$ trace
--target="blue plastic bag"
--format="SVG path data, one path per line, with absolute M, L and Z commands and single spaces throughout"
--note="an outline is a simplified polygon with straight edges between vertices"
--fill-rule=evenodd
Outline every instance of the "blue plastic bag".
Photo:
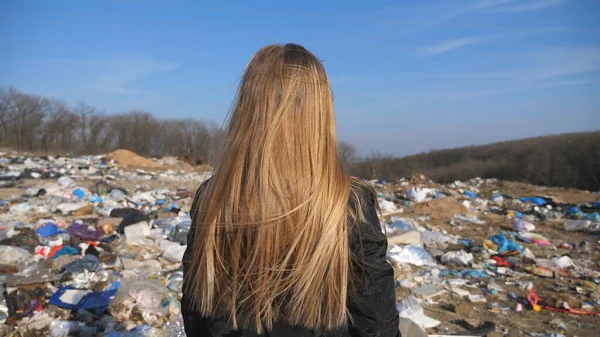
M 508 251 L 512 251 L 517 250 L 520 252 L 523 250 L 521 246 L 515 242 L 506 238 L 504 234 L 499 234 L 491 236 L 488 238 L 493 242 L 498 245 L 498 252 L 501 253 Z
M 595 213 L 590 213 L 585 216 L 584 219 L 596 222 L 600 222 L 600 214 L 597 212 L 593 212 Z
M 63 255 L 74 255 L 79 254 L 79 252 L 76 248 L 69 246 L 64 246 L 53 255 L 52 259 L 55 259 Z
M 519 200 L 523 202 L 530 202 L 538 206 L 542 206 L 546 205 L 546 201 L 542 198 L 537 197 L 533 198 L 529 197 L 521 197 Z
M 57 226 L 53 223 L 49 222 L 43 225 L 37 229 L 36 228 L 36 233 L 42 237 L 42 238 L 46 238 L 59 234 L 59 230 Z
M 469 191 L 466 191 L 462 194 L 465 196 L 472 199 L 478 198 L 477 197 L 473 192 Z
M 94 203 L 102 203 L 104 202 L 103 198 L 102 198 L 96 194 L 94 194 L 89 198 L 89 202 Z
M 72 191 L 72 194 L 78 198 L 80 199 L 84 198 L 85 194 L 86 193 L 82 190 L 83 189 L 77 188 L 76 189 Z

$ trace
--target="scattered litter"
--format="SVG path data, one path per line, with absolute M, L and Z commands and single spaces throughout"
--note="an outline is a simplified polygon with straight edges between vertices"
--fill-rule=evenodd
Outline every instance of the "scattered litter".
M 159 160 L 140 157 L 129 151 L 116 151 L 108 155 L 73 157 L 36 157 L 0 156 L 0 180 L 9 182 L 0 186 L 17 188 L 19 192 L 0 201 L 0 281 L 6 288 L 6 295 L 0 298 L 0 334 L 58 336 L 184 336 L 180 303 L 183 280 L 181 266 L 191 222 L 189 211 L 195 190 L 211 173 L 176 171 L 178 166 L 185 167 L 175 158 Z M 573 195 L 587 192 L 537 187 L 492 179 L 477 179 L 449 184 L 435 184 L 420 175 L 396 181 L 375 180 L 371 182 L 377 190 L 383 215 L 381 221 L 388 239 L 387 259 L 393 266 L 396 279 L 397 305 L 405 335 L 428 336 L 474 336 L 494 328 L 488 321 L 470 321 L 482 317 L 497 323 L 517 319 L 523 330 L 545 336 L 564 331 L 561 322 L 568 322 L 568 335 L 594 335 L 584 321 L 580 325 L 576 317 L 597 316 L 600 311 L 600 266 L 598 262 L 600 221 L 598 196 L 588 192 L 586 201 L 578 201 Z M 456 322 L 457 315 L 468 320 L 472 325 Z M 495 334 L 510 335 L 505 329 Z M 546 331 L 546 324 L 557 331 Z M 556 325 L 547 323 L 556 318 Z

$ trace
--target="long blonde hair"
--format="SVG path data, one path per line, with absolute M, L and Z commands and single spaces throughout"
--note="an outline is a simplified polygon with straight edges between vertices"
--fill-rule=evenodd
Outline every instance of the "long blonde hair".
M 337 328 L 346 324 L 350 260 L 348 236 L 350 181 L 341 164 L 337 151 L 332 94 L 325 70 L 320 61 L 301 45 L 267 45 L 252 57 L 241 80 L 229 121 L 224 151 L 196 212 L 194 251 L 189 263 L 190 272 L 186 275 L 192 306 L 204 316 L 227 316 L 235 328 L 252 328 L 260 332 L 272 329 L 274 323 L 279 320 L 317 330 Z

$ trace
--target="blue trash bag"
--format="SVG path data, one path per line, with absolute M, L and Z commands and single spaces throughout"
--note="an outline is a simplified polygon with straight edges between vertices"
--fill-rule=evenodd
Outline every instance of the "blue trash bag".
M 72 191 L 72 194 L 78 198 L 80 199 L 84 198 L 85 194 L 85 192 L 80 188 L 76 188 L 76 189 Z
M 537 197 L 533 198 L 529 197 L 522 197 L 518 199 L 523 202 L 530 202 L 538 206 L 542 206 L 546 205 L 546 201 L 542 198 Z
M 37 229 L 36 228 L 36 233 L 42 237 L 42 238 L 46 238 L 59 234 L 59 230 L 57 226 L 53 223 L 49 222 L 43 225 Z
M 597 212 L 593 212 L 595 213 L 590 213 L 585 216 L 584 218 L 585 220 L 589 220 L 595 222 L 600 222 L 600 214 Z
M 89 202 L 92 203 L 102 203 L 104 202 L 103 198 L 96 194 L 94 194 L 89 198 Z
M 504 234 L 498 234 L 496 235 L 490 236 L 489 239 L 493 242 L 498 245 L 498 252 L 501 253 L 508 251 L 512 251 L 517 250 L 522 253 L 522 247 L 517 243 L 513 241 L 506 238 Z
M 478 198 L 477 197 L 473 192 L 469 191 L 466 191 L 462 194 L 465 196 L 472 199 Z

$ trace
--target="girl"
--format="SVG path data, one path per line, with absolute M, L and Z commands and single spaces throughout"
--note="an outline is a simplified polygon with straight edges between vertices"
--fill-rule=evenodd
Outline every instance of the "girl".
M 187 336 L 400 336 L 395 301 L 393 270 L 385 259 L 387 242 L 378 222 L 376 199 L 370 187 L 346 174 L 338 157 L 332 94 L 323 64 L 300 44 L 269 45 L 259 50 L 250 61 L 241 81 L 228 125 L 224 151 L 212 178 L 198 189 L 192 208 L 192 226 L 184 259 L 184 286 L 182 309 Z

